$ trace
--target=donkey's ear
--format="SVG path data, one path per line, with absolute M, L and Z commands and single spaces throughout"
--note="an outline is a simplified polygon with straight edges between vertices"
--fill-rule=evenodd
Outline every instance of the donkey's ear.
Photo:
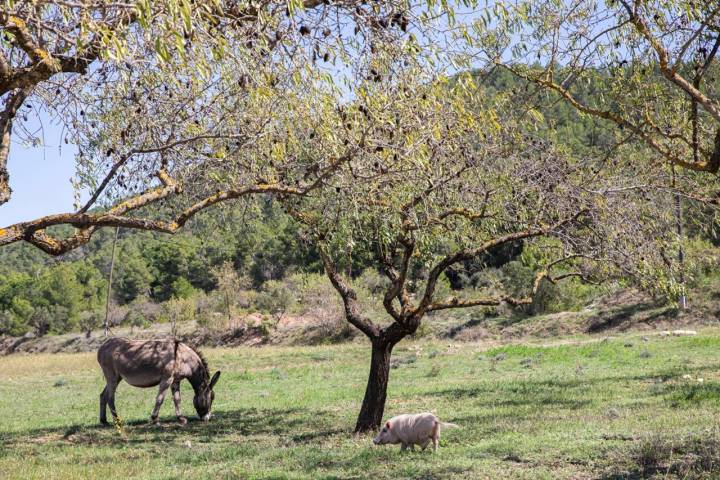
M 208 390 L 212 390 L 219 378 L 221 373 L 220 371 L 217 371 L 213 376 L 209 384 L 208 389 Z

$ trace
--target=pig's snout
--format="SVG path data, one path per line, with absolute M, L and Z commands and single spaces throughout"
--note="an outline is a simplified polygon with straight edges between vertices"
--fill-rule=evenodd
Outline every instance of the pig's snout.
M 374 437 L 373 442 L 375 445 L 379 445 L 380 444 L 380 440 L 379 438 L 375 438 Z

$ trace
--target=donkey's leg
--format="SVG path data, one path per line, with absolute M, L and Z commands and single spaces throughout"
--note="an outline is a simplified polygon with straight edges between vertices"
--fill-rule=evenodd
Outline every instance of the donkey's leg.
M 173 395 L 173 399 L 175 407 L 176 415 L 181 424 L 187 424 L 187 418 L 182 415 L 181 410 L 180 382 L 178 381 L 173 383 L 171 387 Z
M 107 385 L 106 385 L 100 395 L 100 423 L 104 425 L 108 425 L 107 418 Z
M 105 392 L 105 400 L 109 406 L 112 415 L 115 422 L 117 423 L 118 419 L 118 416 L 115 405 L 115 393 L 120 380 L 119 376 L 118 378 L 114 378 L 108 379 Z
M 161 407 L 168 389 L 172 385 L 173 381 L 173 377 L 168 377 L 161 380 L 159 384 L 159 389 L 158 394 L 156 398 L 156 403 L 151 415 L 151 421 L 157 424 L 159 411 Z

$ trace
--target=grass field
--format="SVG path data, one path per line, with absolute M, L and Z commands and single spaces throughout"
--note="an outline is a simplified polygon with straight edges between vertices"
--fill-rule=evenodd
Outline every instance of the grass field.
M 364 388 L 369 352 L 364 344 L 311 347 L 273 347 L 205 350 L 212 369 L 224 370 L 216 389 L 215 416 L 209 424 L 193 420 L 184 428 L 175 423 L 171 397 L 166 398 L 159 427 L 147 425 L 156 389 L 136 389 L 121 383 L 116 402 L 125 424 L 121 429 L 97 427 L 98 397 L 104 383 L 92 353 L 0 357 L 0 478 L 338 478 L 415 479 L 463 478 L 720 478 L 720 330 L 706 330 L 696 337 L 623 336 L 605 340 L 581 338 L 553 346 L 513 345 L 489 349 L 478 343 L 403 342 L 395 350 L 397 367 L 392 370 L 386 415 L 429 410 L 463 427 L 445 432 L 439 452 L 400 452 L 398 446 L 373 447 L 369 436 L 354 437 L 351 432 Z M 183 386 L 183 412 L 194 415 L 190 385 Z

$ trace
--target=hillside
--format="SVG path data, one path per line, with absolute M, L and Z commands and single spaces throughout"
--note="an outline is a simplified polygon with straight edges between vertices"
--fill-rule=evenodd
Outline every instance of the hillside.
M 477 313 L 437 314 L 431 316 L 424 327 L 415 335 L 414 339 L 451 340 L 462 343 L 481 341 L 489 345 L 498 345 L 520 342 L 565 339 L 570 340 L 587 335 L 597 340 L 630 333 L 652 336 L 662 336 L 676 330 L 692 330 L 720 326 L 720 285 L 709 286 L 704 295 L 690 296 L 692 308 L 681 310 L 633 289 L 619 290 L 600 297 L 580 311 L 568 311 L 523 317 L 503 316 L 487 317 Z M 285 315 L 269 329 L 261 313 L 244 315 L 233 328 L 209 327 L 194 320 L 179 323 L 175 337 L 191 344 L 206 347 L 268 346 L 273 345 L 296 346 L 344 342 L 365 343 L 365 338 L 345 325 L 340 317 L 330 324 L 323 322 L 321 316 L 309 315 Z M 105 339 L 103 330 L 99 329 L 86 333 L 71 333 L 38 337 L 31 333 L 18 337 L 0 338 L 0 355 L 20 354 L 95 352 Z M 173 337 L 172 325 L 168 323 L 157 323 L 141 328 L 120 325 L 112 328 L 111 335 L 142 339 Z

